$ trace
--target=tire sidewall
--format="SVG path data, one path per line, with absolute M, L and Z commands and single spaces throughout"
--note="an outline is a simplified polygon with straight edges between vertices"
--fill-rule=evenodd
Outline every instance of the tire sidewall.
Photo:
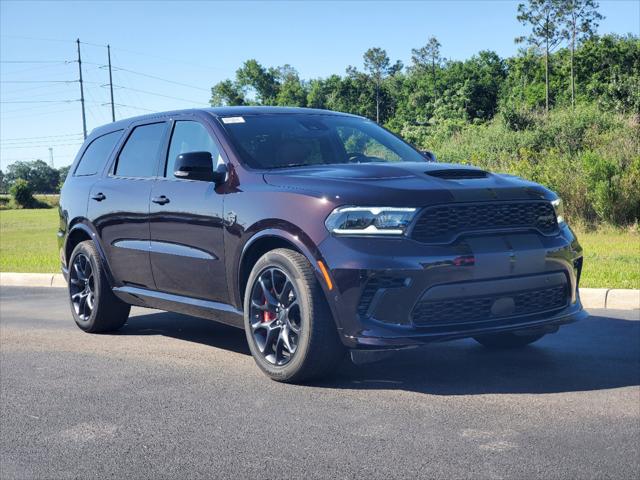
M 287 380 L 296 374 L 302 367 L 308 354 L 313 318 L 313 307 L 311 293 L 294 263 L 284 255 L 274 251 L 266 254 L 257 261 L 251 272 L 245 289 L 244 302 L 244 326 L 248 344 L 251 352 L 258 366 L 271 378 L 282 380 Z M 290 278 L 296 289 L 300 306 L 301 330 L 298 340 L 298 346 L 293 358 L 287 364 L 280 366 L 274 365 L 267 361 L 257 347 L 254 340 L 250 322 L 250 308 L 251 296 L 255 281 L 263 271 L 274 266 L 284 271 Z

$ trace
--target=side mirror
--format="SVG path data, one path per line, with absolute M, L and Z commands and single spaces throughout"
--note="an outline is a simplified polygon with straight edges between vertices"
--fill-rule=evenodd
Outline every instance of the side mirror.
M 227 172 L 226 165 L 222 164 L 214 171 L 213 166 L 213 159 L 209 152 L 199 151 L 201 152 L 189 152 L 178 155 L 175 162 L 175 167 L 174 176 L 178 178 L 219 183 L 225 182 Z
M 437 162 L 436 156 L 433 152 L 426 150 L 420 150 L 420 153 L 424 156 L 427 161 L 432 162 Z

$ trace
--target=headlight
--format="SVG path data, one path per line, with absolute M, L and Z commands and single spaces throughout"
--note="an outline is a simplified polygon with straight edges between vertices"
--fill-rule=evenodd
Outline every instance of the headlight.
M 563 203 L 561 199 L 557 197 L 557 199 L 552 201 L 551 203 L 555 211 L 555 212 L 557 219 L 557 224 L 561 224 L 565 222 Z
M 325 224 L 328 230 L 333 233 L 339 235 L 403 235 L 407 227 L 415 215 L 417 208 L 379 207 L 350 207 L 337 207 L 326 219 Z

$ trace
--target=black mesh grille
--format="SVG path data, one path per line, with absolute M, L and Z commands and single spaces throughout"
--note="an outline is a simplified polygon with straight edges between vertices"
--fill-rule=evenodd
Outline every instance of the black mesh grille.
M 514 308 L 507 316 L 517 316 L 538 313 L 562 308 L 567 305 L 568 299 L 566 284 L 552 287 L 528 291 L 479 297 L 441 300 L 437 301 L 420 301 L 413 307 L 412 316 L 413 323 L 420 326 L 429 326 L 486 321 L 503 317 L 492 312 L 492 307 L 498 299 L 508 297 L 513 299 Z
M 377 291 L 384 288 L 398 288 L 405 285 L 405 278 L 386 276 L 378 276 L 370 279 L 363 290 L 357 310 L 359 315 L 363 316 L 366 315 L 370 305 Z
M 544 234 L 554 233 L 558 228 L 554 208 L 549 202 L 502 202 L 500 203 L 485 203 L 457 205 L 453 204 L 428 207 L 423 211 L 411 233 L 411 238 L 424 243 L 444 243 L 452 241 L 460 234 L 465 233 L 498 230 L 512 230 L 534 229 Z

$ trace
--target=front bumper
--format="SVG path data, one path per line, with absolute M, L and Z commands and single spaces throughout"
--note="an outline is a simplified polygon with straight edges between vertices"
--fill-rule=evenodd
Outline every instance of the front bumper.
M 579 298 L 577 287 L 582 266 L 582 250 L 571 230 L 565 224 L 555 236 L 544 236 L 534 233 L 497 234 L 462 238 L 449 245 L 426 245 L 407 239 L 329 237 L 319 245 L 320 252 L 329 267 L 335 286 L 328 294 L 328 299 L 344 344 L 350 348 L 395 348 L 506 331 L 553 331 L 559 326 L 585 317 Z

